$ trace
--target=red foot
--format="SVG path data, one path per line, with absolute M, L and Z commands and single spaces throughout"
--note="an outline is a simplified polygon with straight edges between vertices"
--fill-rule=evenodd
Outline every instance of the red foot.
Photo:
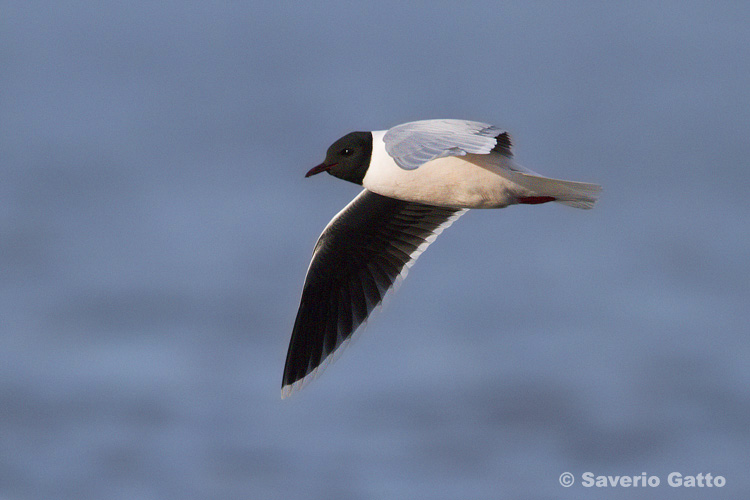
M 540 204 L 548 202 L 555 201 L 557 198 L 550 196 L 530 196 L 526 197 L 518 197 L 518 204 Z

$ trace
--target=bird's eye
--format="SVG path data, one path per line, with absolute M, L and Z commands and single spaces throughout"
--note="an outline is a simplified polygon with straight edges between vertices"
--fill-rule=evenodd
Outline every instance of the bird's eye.
M 347 157 L 352 155 L 354 151 L 350 148 L 345 148 L 340 151 L 340 153 L 341 155 Z

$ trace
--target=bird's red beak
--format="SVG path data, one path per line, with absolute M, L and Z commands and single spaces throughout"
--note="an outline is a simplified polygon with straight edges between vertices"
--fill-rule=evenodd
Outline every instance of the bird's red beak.
M 321 164 L 313 168 L 307 172 L 305 176 L 306 178 L 311 176 L 322 172 L 327 171 L 331 168 L 336 165 L 335 163 L 330 165 L 324 164 L 326 163 L 321 163 Z

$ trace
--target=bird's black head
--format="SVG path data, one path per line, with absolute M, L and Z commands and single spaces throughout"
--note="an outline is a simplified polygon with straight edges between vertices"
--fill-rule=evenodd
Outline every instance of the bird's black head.
M 336 177 L 361 185 L 371 159 L 373 139 L 371 132 L 352 132 L 333 143 L 328 150 L 324 162 L 307 172 L 306 177 L 325 171 Z

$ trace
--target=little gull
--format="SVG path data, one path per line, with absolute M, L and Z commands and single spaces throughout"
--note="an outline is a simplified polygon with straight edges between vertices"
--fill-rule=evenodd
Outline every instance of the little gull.
M 465 120 L 443 119 L 411 122 L 396 126 L 386 131 L 352 132 L 330 145 L 324 162 L 307 172 L 306 177 L 323 172 L 362 186 L 363 190 L 329 222 L 316 243 L 305 279 L 299 308 L 293 328 L 282 379 L 282 398 L 286 397 L 320 372 L 365 321 L 373 309 L 382 303 L 384 297 L 406 274 L 418 257 L 439 234 L 470 208 L 503 208 L 509 205 L 554 202 L 585 209 L 593 208 L 601 189 L 600 185 L 547 178 L 525 168 L 514 161 L 509 134 L 493 125 Z

